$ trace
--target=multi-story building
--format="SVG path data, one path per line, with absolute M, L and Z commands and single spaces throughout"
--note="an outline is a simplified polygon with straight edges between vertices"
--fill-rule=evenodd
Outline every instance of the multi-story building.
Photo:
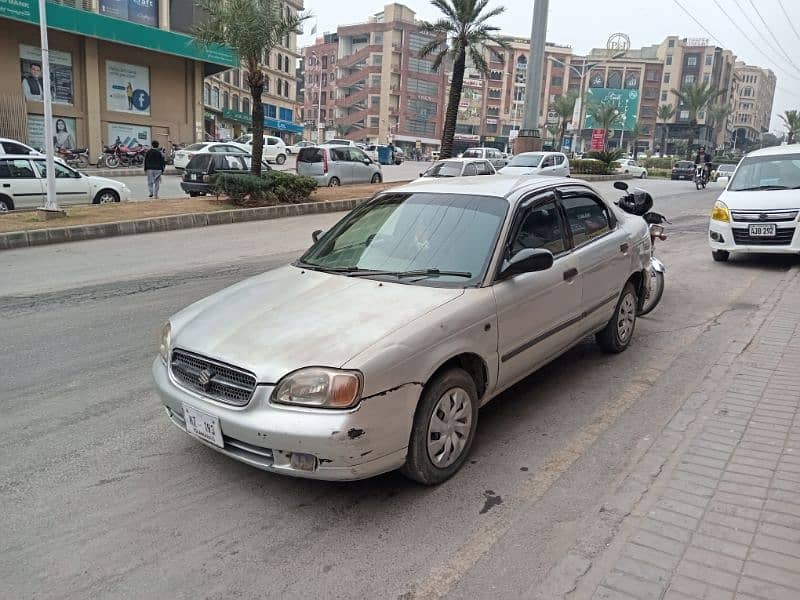
M 302 122 L 298 122 L 296 72 L 298 55 L 296 33 L 291 33 L 282 40 L 266 58 L 264 65 L 265 85 L 262 100 L 264 107 L 264 133 L 281 137 L 289 144 L 304 132 Z M 252 122 L 251 112 L 252 102 L 248 82 L 248 73 L 244 64 L 239 67 L 215 74 L 206 78 L 203 89 L 205 138 L 209 140 L 231 139 L 250 129 Z M 283 0 L 282 10 L 295 15 L 303 10 L 303 0 Z
M 742 62 L 736 62 L 734 72 L 736 81 L 733 95 L 732 112 L 730 118 L 731 126 L 737 145 L 759 142 L 762 134 L 768 132 L 772 112 L 776 83 L 776 76 L 771 70 L 749 65 Z
M 306 122 L 316 122 L 316 114 L 320 113 L 326 136 L 344 136 L 350 139 L 379 143 L 393 142 L 397 146 L 424 152 L 439 147 L 446 99 L 446 69 L 432 70 L 432 58 L 421 58 L 418 51 L 433 38 L 421 33 L 414 11 L 401 4 L 387 4 L 382 11 L 370 17 L 366 23 L 340 26 L 335 33 L 328 33 L 302 52 L 306 61 L 306 88 L 304 112 Z
M 103 145 L 119 141 L 129 144 L 148 144 L 154 139 L 163 143 L 201 139 L 203 135 L 203 78 L 236 65 L 235 56 L 229 48 L 216 47 L 206 48 L 194 44 L 188 34 L 196 21 L 193 0 L 164 0 L 142 3 L 101 0 L 77 0 L 68 3 L 47 2 L 49 34 L 51 85 L 54 121 L 59 130 L 57 145 L 68 147 L 88 147 L 90 156 L 95 157 L 102 153 Z M 37 0 L 0 1 L 0 26 L 5 33 L 0 39 L 0 75 L 7 84 L 0 93 L 0 135 L 24 139 L 33 146 L 44 146 L 40 40 Z

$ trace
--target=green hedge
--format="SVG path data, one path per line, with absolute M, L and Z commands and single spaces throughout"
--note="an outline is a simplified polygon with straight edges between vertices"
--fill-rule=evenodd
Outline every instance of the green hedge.
M 226 195 L 234 205 L 246 207 L 265 206 L 287 203 L 301 203 L 307 201 L 318 184 L 313 178 L 284 172 L 271 170 L 259 176 L 247 175 L 219 174 L 213 177 L 213 182 L 217 195 Z
M 640 162 L 648 171 L 651 169 L 671 169 L 676 161 L 681 159 L 666 157 L 652 157 L 641 159 Z
M 648 168 L 648 177 L 653 178 L 671 178 L 671 169 L 659 168 Z
M 608 168 L 606 164 L 596 160 L 575 159 L 570 161 L 570 170 L 572 174 L 608 174 Z

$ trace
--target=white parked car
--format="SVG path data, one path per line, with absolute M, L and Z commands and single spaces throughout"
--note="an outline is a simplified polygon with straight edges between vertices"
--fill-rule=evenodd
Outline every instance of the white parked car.
M 647 169 L 634 160 L 629 158 L 624 158 L 616 161 L 616 173 L 621 174 L 629 174 L 642 179 L 647 178 L 648 174 Z
M 287 156 L 287 151 L 285 143 L 281 138 L 273 136 L 264 135 L 264 141 L 262 158 L 271 163 L 282 165 L 286 162 Z M 243 150 L 248 154 L 252 154 L 252 146 L 253 134 L 245 134 L 228 143 L 238 147 Z
M 286 146 L 286 150 L 289 155 L 293 155 L 298 153 L 302 148 L 316 145 L 312 142 L 304 140 L 302 140 L 292 145 Z
M 508 164 L 508 159 L 503 157 L 503 153 L 498 149 L 490 147 L 473 147 L 464 151 L 461 157 L 466 158 L 477 158 L 489 160 L 495 168 L 497 171 Z
M 43 155 L 41 152 L 28 145 L 16 140 L 8 138 L 0 138 L 0 155 Z
M 506 166 L 499 170 L 499 174 L 510 175 L 552 175 L 566 177 L 570 177 L 570 166 L 568 158 L 563 153 L 557 152 L 525 152 L 514 156 Z
M 731 253 L 765 253 L 800 254 L 800 227 L 797 222 L 800 211 L 800 145 L 773 147 L 757 150 L 746 155 L 739 164 L 732 178 L 713 207 L 709 227 L 709 240 L 714 261 L 727 261 Z
M 24 207 L 37 207 L 43 205 L 46 191 L 46 178 L 45 157 L 41 155 L 24 155 L 0 155 L 0 213 Z M 60 204 L 92 203 L 97 204 L 130 200 L 131 191 L 125 184 L 118 181 L 101 177 L 91 176 L 79 172 L 63 164 L 55 162 L 56 198 Z
M 227 154 L 234 153 L 249 154 L 234 143 L 222 143 L 204 142 L 202 143 L 195 143 L 175 152 L 173 160 L 174 166 L 178 169 L 183 170 L 195 155 L 205 153 L 214 153 Z
M 712 180 L 716 182 L 727 183 L 733 175 L 736 169 L 736 164 L 720 164 L 715 170 L 712 174 Z
M 432 178 L 476 176 L 479 175 L 494 175 L 496 172 L 491 162 L 485 159 L 463 158 L 456 158 L 436 161 L 433 165 L 420 175 L 421 180 Z
M 351 146 L 355 147 L 358 145 L 354 141 L 346 139 L 341 139 L 335 138 L 326 141 L 320 145 L 325 146 Z

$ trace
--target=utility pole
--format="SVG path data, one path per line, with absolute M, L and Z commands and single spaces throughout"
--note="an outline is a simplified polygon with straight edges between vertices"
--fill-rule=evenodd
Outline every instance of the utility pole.
M 39 0 L 38 4 L 39 8 L 40 32 L 41 41 L 44 117 L 44 131 L 46 159 L 46 200 L 43 209 L 49 212 L 55 212 L 59 210 L 57 202 L 54 166 L 54 149 L 52 105 L 51 89 L 50 84 L 51 78 L 49 60 L 49 50 L 47 26 L 46 5 L 46 0 Z
M 542 146 L 542 140 L 539 128 L 539 107 L 543 73 L 549 0 L 535 0 L 532 24 L 530 46 L 530 54 L 527 69 L 527 87 L 523 120 L 523 127 L 517 140 L 520 152 L 540 150 Z

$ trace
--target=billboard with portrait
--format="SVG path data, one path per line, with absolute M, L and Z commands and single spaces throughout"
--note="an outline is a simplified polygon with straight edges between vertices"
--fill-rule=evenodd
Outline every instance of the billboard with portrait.
M 638 117 L 639 97 L 639 91 L 634 89 L 591 88 L 588 91 L 586 103 L 587 107 L 593 104 L 611 105 L 618 109 L 624 116 L 624 120 L 614 125 L 611 129 L 618 130 L 623 129 L 627 131 L 632 130 L 636 123 Z M 600 125 L 595 123 L 591 116 L 587 114 L 584 123 L 584 129 L 595 129 Z
M 73 78 L 72 59 L 70 53 L 51 49 L 49 53 L 52 103 L 73 105 Z M 28 101 L 43 102 L 42 57 L 41 49 L 38 47 L 20 44 L 19 48 L 21 68 L 21 81 L 24 98 Z
M 150 115 L 151 98 L 150 93 L 149 68 L 145 66 L 133 65 L 110 60 L 106 60 L 106 95 L 107 109 L 111 111 L 124 112 L 145 115 Z
M 76 119 L 72 118 L 54 116 L 52 120 L 53 126 L 54 145 L 56 150 L 74 150 L 78 149 L 76 126 Z M 45 144 L 44 139 L 44 117 L 41 115 L 29 114 L 27 118 L 27 143 L 34 148 L 44 148 Z

